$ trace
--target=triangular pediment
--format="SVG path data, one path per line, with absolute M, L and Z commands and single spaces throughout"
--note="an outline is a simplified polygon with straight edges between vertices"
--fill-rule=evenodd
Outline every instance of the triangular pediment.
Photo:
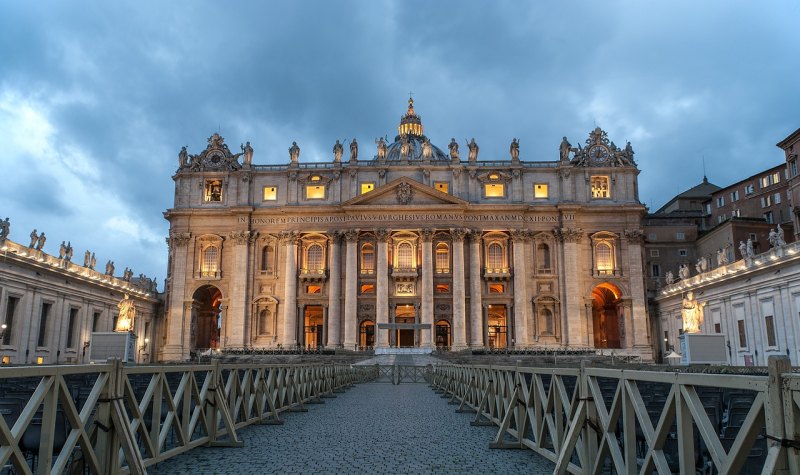
M 461 206 L 466 205 L 467 201 L 442 192 L 407 177 L 401 177 L 366 193 L 358 196 L 344 203 L 343 206 L 366 206 L 370 205 L 393 206 L 401 205 L 406 206 L 456 205 Z

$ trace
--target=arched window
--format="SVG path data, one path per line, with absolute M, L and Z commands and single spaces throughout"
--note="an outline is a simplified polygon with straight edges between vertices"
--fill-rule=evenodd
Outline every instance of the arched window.
M 361 251 L 361 272 L 369 274 L 374 272 L 375 260 L 374 247 L 371 243 L 367 243 L 362 246 Z
M 445 242 L 441 242 L 436 245 L 436 273 L 449 273 L 449 247 Z
M 543 330 L 543 334 L 550 335 L 554 335 L 554 323 L 553 314 L 550 309 L 544 308 L 540 312 L 541 319 L 540 320 Z
M 201 272 L 203 276 L 213 276 L 217 273 L 218 267 L 218 248 L 215 246 L 208 246 L 203 252 L 202 259 Z
M 487 268 L 492 269 L 501 269 L 504 267 L 503 262 L 503 248 L 501 244 L 496 242 L 493 242 L 488 245 L 487 250 Z
M 611 245 L 607 242 L 599 242 L 595 247 L 595 252 L 596 268 L 599 274 L 613 274 L 614 269 L 613 252 Z
M 273 245 L 267 245 L 262 248 L 261 263 L 261 270 L 267 272 L 272 272 L 274 269 L 274 259 L 275 253 Z
M 307 254 L 306 258 L 307 268 L 312 271 L 317 271 L 324 270 L 323 257 L 323 250 L 321 245 L 317 244 L 313 244 L 307 248 Z
M 537 253 L 536 257 L 537 259 L 537 270 L 540 272 L 544 272 L 546 273 L 550 271 L 550 249 L 547 243 L 540 243 L 537 247 Z
M 407 269 L 412 268 L 412 251 L 413 249 L 411 244 L 407 242 L 402 242 L 397 246 L 398 256 L 398 267 L 402 269 Z

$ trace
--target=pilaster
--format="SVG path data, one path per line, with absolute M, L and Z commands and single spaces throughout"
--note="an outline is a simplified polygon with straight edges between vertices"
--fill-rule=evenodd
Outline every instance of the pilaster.
M 520 230 L 513 230 L 511 233 L 513 245 L 513 257 L 514 267 L 513 271 L 514 285 L 514 302 L 515 346 L 524 347 L 529 345 L 527 326 L 530 319 L 529 312 L 529 300 L 527 297 L 527 269 L 525 255 L 525 248 L 530 236 L 526 231 Z
M 388 286 L 388 254 L 387 241 L 390 235 L 389 231 L 382 229 L 375 230 L 377 245 L 376 254 L 376 322 L 378 325 L 382 323 L 388 323 L 388 317 L 389 313 L 388 302 L 389 291 Z M 389 342 L 388 335 L 388 330 L 382 329 L 376 327 L 376 348 L 386 348 Z
M 421 333 L 420 347 L 427 348 L 432 346 L 432 334 L 434 330 L 433 317 L 433 287 L 432 238 L 434 233 L 432 229 L 424 229 L 420 231 L 422 239 L 422 270 L 421 293 L 421 318 L 422 324 L 429 324 L 429 330 L 422 329 Z
M 344 231 L 344 236 L 346 243 L 345 278 L 344 327 L 344 348 L 349 349 L 354 349 L 357 344 L 358 325 L 357 318 L 357 289 L 358 281 L 357 258 L 357 243 L 359 234 L 359 230 L 355 229 Z
M 478 230 L 472 230 L 469 235 L 470 239 L 470 346 L 475 347 L 484 347 L 484 335 L 482 295 L 482 285 L 480 273 L 481 263 L 481 232 Z
M 191 266 L 187 266 L 188 258 L 188 244 L 191 239 L 191 233 L 171 233 L 167 240 L 168 247 L 173 257 L 170 272 L 170 302 L 168 302 L 168 309 L 166 330 L 166 343 L 161 352 L 160 360 L 165 361 L 181 361 L 187 359 L 189 355 L 189 348 L 188 343 L 184 343 L 184 336 L 189 334 L 190 314 L 186 314 L 184 308 L 184 301 L 187 297 L 186 279 L 187 273 L 191 273 Z
M 582 304 L 579 250 L 578 246 L 584 234 L 580 228 L 558 228 L 554 231 L 557 237 L 563 244 L 564 265 L 563 266 L 566 319 L 566 326 L 564 338 L 567 345 L 581 345 L 581 310 Z
M 225 323 L 226 331 L 226 338 L 221 342 L 222 346 L 244 347 L 249 345 L 249 339 L 245 333 L 247 318 L 246 313 L 248 297 L 247 292 L 247 284 L 250 273 L 248 267 L 249 244 L 256 233 L 249 231 L 230 232 L 228 236 L 233 244 L 233 256 L 231 264 L 229 295 L 227 296 L 230 302 L 225 317 L 229 320 Z
M 284 284 L 283 321 L 281 337 L 282 345 L 286 348 L 291 348 L 297 346 L 297 300 L 296 296 L 297 290 L 297 260 L 296 256 L 297 234 L 292 232 L 286 232 L 281 234 L 279 238 L 281 243 L 283 244 L 285 257 Z
M 464 238 L 467 232 L 463 229 L 451 229 L 450 232 L 452 240 L 453 254 L 453 332 L 451 345 L 457 349 L 463 348 L 467 345 L 466 336 L 466 302 L 465 281 L 464 258 Z
M 647 304 L 645 295 L 642 253 L 642 247 L 644 232 L 638 228 L 630 230 L 625 230 L 624 234 L 627 241 L 629 262 L 628 271 L 628 279 L 630 283 L 631 297 L 631 307 L 630 328 L 626 328 L 626 338 L 632 339 L 632 345 L 626 345 L 644 349 L 649 347 L 648 334 Z
M 330 251 L 329 302 L 326 310 L 327 318 L 326 326 L 327 332 L 326 346 L 341 347 L 341 331 L 340 327 L 341 319 L 341 265 L 340 234 L 336 231 L 332 231 L 328 233 L 330 240 Z M 348 274 L 348 280 L 354 276 Z

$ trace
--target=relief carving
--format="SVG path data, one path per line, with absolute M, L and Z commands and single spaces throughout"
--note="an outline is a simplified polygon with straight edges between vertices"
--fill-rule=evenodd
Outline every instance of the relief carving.
M 558 239 L 564 242 L 573 243 L 579 243 L 583 236 L 583 232 L 581 228 L 555 228 L 554 233 Z

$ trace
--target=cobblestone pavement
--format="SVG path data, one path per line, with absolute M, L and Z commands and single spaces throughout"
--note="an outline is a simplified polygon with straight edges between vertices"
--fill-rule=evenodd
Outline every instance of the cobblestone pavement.
M 472 427 L 469 423 L 475 415 L 454 413 L 456 406 L 450 405 L 425 384 L 406 384 L 370 383 L 358 385 L 321 405 L 307 405 L 308 413 L 282 413 L 285 424 L 278 426 L 250 426 L 238 431 L 245 448 L 198 448 L 150 468 L 147 472 L 155 474 L 254 474 L 258 473 L 337 474 L 476 474 L 553 473 L 554 464 L 529 450 L 488 449 L 489 443 L 497 432 L 495 427 Z

